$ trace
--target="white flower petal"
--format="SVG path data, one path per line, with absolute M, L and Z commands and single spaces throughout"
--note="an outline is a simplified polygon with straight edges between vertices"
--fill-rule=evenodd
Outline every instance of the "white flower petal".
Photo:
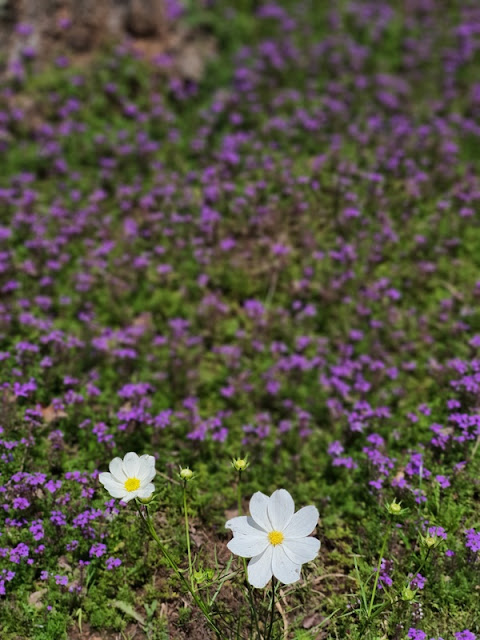
M 139 492 L 140 491 L 133 491 L 129 492 L 125 492 L 125 495 L 122 496 L 122 500 L 126 503 L 127 503 L 138 496 Z
M 139 462 L 139 458 L 137 454 L 133 452 L 128 452 L 125 456 L 123 460 L 123 468 L 127 477 L 127 478 L 138 477 L 139 468 L 140 464 Z
M 142 484 L 140 485 L 146 484 L 152 481 L 156 474 L 155 465 L 155 457 L 147 455 L 142 455 L 139 459 L 139 473 L 138 478 Z
M 286 554 L 282 544 L 273 547 L 272 566 L 273 575 L 284 584 L 290 584 L 299 580 L 300 576 L 301 564 L 294 563 Z
M 227 545 L 228 549 L 233 553 L 242 557 L 249 558 L 262 554 L 269 545 L 267 534 L 263 531 L 263 535 L 252 536 L 238 535 L 231 539 Z
M 156 472 L 155 468 L 151 468 L 153 469 L 150 469 L 147 475 L 140 479 L 142 487 L 147 484 L 151 483 L 151 481 L 155 478 L 156 474 Z
M 264 588 L 272 577 L 272 555 L 274 547 L 270 544 L 263 553 L 252 558 L 249 563 L 247 569 L 248 579 L 251 585 L 257 588 Z
M 108 472 L 101 472 L 98 477 L 99 481 L 103 484 L 105 484 L 106 481 L 110 480 L 114 480 L 112 474 Z
M 153 493 L 155 489 L 154 483 L 150 483 L 145 486 L 140 488 L 136 493 L 138 497 L 143 499 L 146 498 L 150 497 Z
M 239 533 L 247 533 L 248 529 L 247 524 L 247 516 L 238 516 L 233 518 L 232 518 L 226 522 L 225 527 L 231 530 L 234 534 Z
M 309 537 L 304 538 L 290 539 L 285 539 L 282 546 L 286 554 L 291 561 L 297 564 L 302 564 L 313 560 L 317 555 L 320 548 L 320 542 L 317 538 Z
M 231 530 L 236 535 L 247 535 L 258 536 L 260 532 L 265 533 L 265 530 L 260 527 L 253 519 L 251 516 L 238 516 L 233 518 L 226 522 L 225 527 Z
M 271 523 L 268 517 L 268 504 L 269 498 L 261 492 L 256 492 L 251 498 L 249 506 L 251 516 L 257 525 L 258 525 L 266 531 L 271 531 L 272 529 Z
M 283 531 L 285 538 L 302 538 L 307 536 L 313 531 L 317 524 L 319 516 L 318 510 L 313 506 L 307 506 L 302 508 L 296 513 L 294 514 L 286 528 Z
M 295 507 L 294 502 L 289 492 L 284 489 L 279 489 L 272 494 L 268 500 L 268 515 L 271 523 L 274 530 L 282 531 L 288 524 L 294 514 Z
M 109 467 L 110 472 L 116 481 L 123 485 L 127 478 L 124 472 L 123 467 L 123 462 L 121 458 L 117 457 L 110 462 Z
M 115 498 L 122 498 L 128 493 L 125 489 L 124 486 L 114 480 L 113 476 L 107 472 L 99 474 L 99 480 L 104 486 L 107 491 Z

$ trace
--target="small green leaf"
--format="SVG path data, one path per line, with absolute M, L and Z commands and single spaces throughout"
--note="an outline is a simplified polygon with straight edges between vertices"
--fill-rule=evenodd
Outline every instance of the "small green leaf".
M 135 610 L 133 606 L 129 603 L 119 600 L 113 602 L 114 606 L 137 621 L 137 622 L 143 626 L 145 626 L 146 622 L 144 617 Z

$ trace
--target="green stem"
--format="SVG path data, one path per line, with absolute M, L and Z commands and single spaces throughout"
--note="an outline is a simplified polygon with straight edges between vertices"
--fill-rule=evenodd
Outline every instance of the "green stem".
M 373 606 L 377 589 L 380 572 L 381 564 L 385 550 L 390 531 L 390 526 L 388 526 L 386 532 L 384 536 L 377 566 L 377 569 L 373 589 L 371 598 L 369 606 L 367 613 L 367 619 L 370 619 Z
M 195 588 L 193 577 L 193 572 L 191 552 L 188 515 L 187 506 L 186 487 L 187 483 L 184 479 L 183 494 L 183 502 L 185 525 L 185 529 L 187 545 L 187 549 L 189 570 L 189 574 L 192 591 L 196 589 Z
M 184 586 L 191 594 L 196 604 L 200 609 L 204 615 L 210 627 L 220 640 L 224 640 L 224 636 L 212 618 L 207 606 L 205 603 L 192 588 L 180 571 L 175 561 L 159 538 L 155 530 L 147 507 L 146 508 L 146 517 L 145 517 L 136 501 L 135 502 L 137 509 L 148 531 L 153 539 L 157 544 L 160 550 L 177 577 Z
M 258 639 L 260 640 L 261 636 L 257 614 L 257 611 L 255 606 L 251 583 L 250 585 L 248 578 L 247 562 L 245 558 L 242 558 L 242 561 L 247 588 L 248 598 L 251 614 Z
M 260 640 L 261 636 L 258 619 L 257 612 L 255 605 L 254 600 L 252 589 L 248 579 L 247 562 L 245 558 L 242 558 L 242 562 L 244 571 L 245 579 L 247 585 L 248 597 L 249 604 L 254 626 L 257 634 L 257 638 Z M 238 472 L 237 495 L 238 515 L 241 516 L 242 514 L 242 495 L 241 484 L 242 472 L 240 469 Z
M 424 559 L 419 568 L 414 574 L 414 576 L 412 580 L 419 574 L 420 574 L 427 562 L 430 554 L 432 550 L 432 547 L 428 547 L 427 552 Z M 408 585 L 411 580 L 406 584 Z
M 241 475 L 242 473 L 239 469 L 238 473 L 237 494 L 238 515 L 241 516 L 242 514 L 242 502 L 241 481 Z
M 272 578 L 272 593 L 271 602 L 270 619 L 268 631 L 266 636 L 266 640 L 270 640 L 272 631 L 273 629 L 274 618 L 275 606 L 275 593 L 276 581 L 274 575 Z

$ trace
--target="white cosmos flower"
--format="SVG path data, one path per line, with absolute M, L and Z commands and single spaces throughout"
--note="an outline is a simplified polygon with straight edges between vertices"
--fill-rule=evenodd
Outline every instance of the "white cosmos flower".
M 234 536 L 227 545 L 231 552 L 242 557 L 251 558 L 248 567 L 248 580 L 254 587 L 263 588 L 273 576 L 286 585 L 300 580 L 301 565 L 314 559 L 319 551 L 320 543 L 318 539 L 309 536 L 316 526 L 319 514 L 315 506 L 305 506 L 295 513 L 294 501 L 288 491 L 280 488 L 269 497 L 260 492 L 255 493 L 250 500 L 250 516 L 239 516 L 227 521 L 226 527 L 232 530 Z
M 145 455 L 139 456 L 133 452 L 128 452 L 123 459 L 116 457 L 110 463 L 109 468 L 110 472 L 104 472 L 99 474 L 99 479 L 111 496 L 115 498 L 121 498 L 124 502 L 128 502 L 134 498 L 140 498 L 144 499 L 150 497 L 154 491 L 154 486 L 152 481 L 156 474 L 155 465 L 155 458 L 150 455 Z

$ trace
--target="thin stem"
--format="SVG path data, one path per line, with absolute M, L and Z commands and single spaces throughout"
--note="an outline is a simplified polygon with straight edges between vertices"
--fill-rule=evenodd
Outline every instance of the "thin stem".
M 385 534 L 383 540 L 378 562 L 376 574 L 370 603 L 367 614 L 367 619 L 370 619 L 373 606 L 377 589 L 378 582 L 380 573 L 381 564 L 385 550 L 386 545 L 387 541 L 390 531 L 390 526 L 388 526 Z
M 275 605 L 275 593 L 276 581 L 274 575 L 272 578 L 272 593 L 271 600 L 270 619 L 268 631 L 266 636 L 266 640 L 270 640 L 271 639 L 271 635 L 273 628 L 274 619 Z
M 224 640 L 224 636 L 212 618 L 207 605 L 192 588 L 191 586 L 180 571 L 175 561 L 171 556 L 167 549 L 159 538 L 155 530 L 147 506 L 146 509 L 146 518 L 135 500 L 136 507 L 147 529 L 151 536 L 157 544 L 165 558 L 177 577 L 190 593 L 192 596 L 195 602 L 204 615 L 209 625 L 219 639 Z
M 424 559 L 419 568 L 414 574 L 414 578 L 411 578 L 413 579 L 422 571 L 428 560 L 430 554 L 432 550 L 432 547 L 428 547 L 427 552 Z M 407 587 L 410 581 L 411 583 L 411 580 L 408 582 L 407 583 Z
M 189 527 L 187 506 L 186 487 L 187 483 L 184 479 L 183 492 L 183 502 L 185 525 L 185 529 L 187 545 L 187 549 L 189 569 L 189 574 L 192 590 L 195 590 L 195 587 L 193 577 L 193 570 L 191 553 L 191 549 Z
M 471 460 L 473 460 L 478 449 L 480 444 L 480 435 L 478 436 L 471 454 Z
M 248 597 L 249 604 L 254 626 L 257 634 L 257 638 L 260 639 L 261 637 L 256 607 L 255 606 L 252 588 L 250 584 L 248 579 L 247 562 L 245 558 L 242 558 L 242 562 L 244 571 L 245 579 L 247 585 Z M 238 469 L 237 497 L 238 513 L 240 517 L 243 511 L 242 508 L 242 489 L 241 487 L 242 471 Z
M 278 280 L 278 271 L 275 270 L 271 278 L 268 291 L 267 294 L 264 305 L 267 310 L 269 307 L 275 293 L 276 288 Z
M 241 483 L 242 471 L 239 470 L 238 473 L 237 494 L 238 515 L 241 516 L 242 514 L 242 500 Z
M 247 562 L 245 558 L 242 558 L 242 561 L 247 589 L 248 598 L 251 614 L 258 639 L 260 640 L 261 636 L 258 619 L 257 612 L 255 605 L 253 596 L 252 587 L 248 579 Z

